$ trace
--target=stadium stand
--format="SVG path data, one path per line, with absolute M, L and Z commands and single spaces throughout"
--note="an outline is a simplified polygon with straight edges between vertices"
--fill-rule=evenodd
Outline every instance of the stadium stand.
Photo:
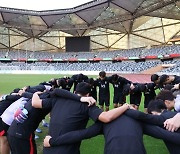
M 2 63 L 1 61 L 0 66 L 0 70 L 29 70 L 34 71 L 32 70 L 49 71 L 95 71 L 99 71 L 103 70 L 108 72 L 112 72 L 131 73 L 139 73 L 152 67 L 154 67 L 160 64 L 162 65 L 165 64 L 176 64 L 174 67 L 166 69 L 166 71 L 165 70 L 161 72 L 172 72 L 173 73 L 177 71 L 179 66 L 180 66 L 180 60 L 166 61 L 163 62 L 159 60 L 153 61 L 155 60 L 151 61 L 142 62 L 126 61 L 119 62 L 115 63 L 109 62 L 91 63 L 92 62 L 86 63 L 68 63 L 70 62 L 64 63 L 56 63 L 38 62 L 30 63 L 22 62 Z M 177 66 L 177 70 L 175 69 Z
M 1 62 L 0 69 L 2 71 L 8 70 L 9 71 L 21 70 L 22 71 L 64 71 L 99 71 L 103 70 L 109 72 L 133 73 L 140 73 L 145 70 L 155 67 L 159 65 L 168 64 L 175 64 L 173 67 L 165 68 L 158 73 L 177 73 L 179 70 L 180 61 L 172 58 L 171 57 L 172 54 L 180 54 L 180 45 L 173 45 L 169 46 L 153 47 L 149 49 L 143 48 L 124 50 L 111 51 L 101 52 L 72 52 L 68 53 L 48 52 L 17 51 L 0 51 Z M 117 61 L 112 61 L 117 58 L 120 57 L 120 58 L 124 57 L 129 59 Z M 155 55 L 155 60 L 147 58 Z M 136 58 L 140 60 L 143 56 L 144 61 L 136 61 Z M 7 61 L 4 64 L 4 60 L 9 60 Z M 85 62 L 81 62 L 81 60 L 85 60 Z M 109 60 L 103 60 L 107 58 Z
M 40 51 L 42 52 L 34 51 L 35 52 L 31 51 L 0 51 L 0 58 L 6 58 L 15 59 L 24 58 L 47 59 L 54 59 L 52 58 L 58 59 L 58 58 L 62 59 L 77 58 L 81 59 L 82 58 L 91 59 L 97 57 L 102 58 L 106 58 L 125 57 L 137 57 L 141 56 L 142 57 L 154 55 L 156 56 L 160 55 L 179 54 L 180 54 L 180 45 L 170 45 L 172 46 L 167 46 L 153 47 L 149 49 L 145 48 L 141 48 L 124 50 L 109 51 L 97 52 L 74 52 L 66 53 L 60 52 L 56 52 Z

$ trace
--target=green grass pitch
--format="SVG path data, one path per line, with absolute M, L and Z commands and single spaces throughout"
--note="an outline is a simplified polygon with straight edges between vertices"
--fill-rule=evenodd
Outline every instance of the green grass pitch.
M 20 88 L 24 86 L 30 85 L 32 86 L 37 84 L 43 81 L 48 81 L 52 78 L 57 78 L 63 76 L 61 75 L 24 75 L 4 74 L 0 74 L 0 94 L 5 94 L 10 92 L 15 88 Z M 98 136 L 90 139 L 89 139 L 82 141 L 81 148 L 81 154 L 93 154 L 91 153 L 98 154 L 103 154 L 104 141 L 104 137 L 101 135 Z M 161 140 L 155 139 L 151 137 L 147 136 L 144 135 L 144 143 L 146 148 L 147 154 L 168 154 L 167 148 L 166 148 L 164 144 Z M 36 140 L 37 144 L 38 154 L 41 154 L 42 152 L 42 144 L 44 136 L 47 134 L 47 128 L 42 127 L 40 123 L 39 129 L 40 128 L 42 129 L 42 133 L 37 134 L 40 138 Z M 113 96 L 113 90 L 111 86 L 111 99 Z M 140 110 L 143 110 L 143 103 L 141 103 L 140 108 Z M 90 120 L 88 124 L 89 127 L 93 122 Z M 48 115 L 46 118 L 47 122 L 49 119 Z M 111 109 L 112 107 L 112 102 L 110 107 Z

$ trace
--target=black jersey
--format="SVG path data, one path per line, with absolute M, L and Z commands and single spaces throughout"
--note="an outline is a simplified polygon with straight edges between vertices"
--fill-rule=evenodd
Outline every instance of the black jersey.
M 76 89 L 77 84 L 83 82 L 87 82 L 88 78 L 89 77 L 83 74 L 76 74 L 71 77 L 72 82 L 73 80 L 74 86 L 73 93 Z
M 174 80 L 170 83 L 174 85 L 175 84 L 179 84 L 180 82 L 180 76 L 178 76 L 174 75 Z
M 155 99 L 156 95 L 155 90 L 156 84 L 154 83 L 147 83 L 145 84 L 146 88 L 144 92 L 144 106 L 146 109 L 150 101 Z
M 97 99 L 97 90 L 96 85 L 91 85 L 91 89 L 90 96 L 92 96 L 96 101 Z
M 108 96 L 110 95 L 109 86 L 109 78 L 107 77 L 106 76 L 103 80 L 99 79 L 96 80 L 97 85 L 99 88 L 99 97 L 103 97 Z
M 5 100 L 0 101 L 0 116 L 2 115 L 5 110 L 15 101 L 19 99 L 21 96 L 19 95 L 7 95 Z M 0 136 L 5 135 L 6 136 L 7 131 L 8 127 L 7 130 L 5 126 L 4 128 L 5 124 L 4 121 L 3 123 L 1 117 L 0 118 L 0 135 Z
M 59 86 L 63 89 L 70 91 L 71 88 L 73 84 L 73 80 L 69 78 L 61 78 L 57 81 L 59 82 Z
M 2 115 L 2 114 L 6 109 L 7 108 L 14 102 L 20 98 L 22 96 L 18 95 L 7 95 L 5 100 L 2 100 L 0 103 L 0 115 Z
M 32 107 L 32 104 L 30 99 L 24 106 L 24 107 L 28 112 L 28 118 L 22 123 L 18 123 L 15 121 L 13 121 L 8 131 L 8 135 L 9 134 L 12 136 L 19 137 L 17 138 L 29 139 L 31 135 L 32 134 L 33 134 L 36 129 L 41 121 L 45 118 L 45 116 L 51 111 L 49 110 L 44 110 Z M 43 93 L 41 96 L 41 98 L 48 97 L 49 95 L 48 91 L 47 93 Z
M 128 84 L 132 84 L 130 83 L 132 82 L 124 78 L 119 76 L 117 80 L 118 81 L 113 82 L 112 80 L 111 83 L 112 83 L 114 90 L 114 95 L 118 95 L 118 94 L 123 92 L 123 89 L 124 85 Z
M 124 154 L 136 154 L 134 153 L 141 154 L 146 154 L 145 149 L 143 143 L 143 132 L 141 126 L 141 124 L 135 120 L 128 117 L 129 116 L 121 115 L 121 116 L 109 123 L 105 124 L 98 122 L 86 129 L 77 131 L 70 132 L 58 137 L 59 138 L 50 139 L 50 145 L 55 146 L 63 144 L 67 144 L 79 141 L 80 140 L 92 137 L 104 133 L 105 143 L 104 153 L 107 154 L 119 154 L 117 153 Z
M 133 83 L 133 85 L 136 87 L 134 89 L 130 91 L 130 104 L 134 104 L 138 106 L 140 105 L 142 95 L 141 84 L 137 83 Z

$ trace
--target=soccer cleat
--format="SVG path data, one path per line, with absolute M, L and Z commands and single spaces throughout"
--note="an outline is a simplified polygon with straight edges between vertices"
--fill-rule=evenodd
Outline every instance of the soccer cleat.
M 37 128 L 36 131 L 38 133 L 42 133 L 42 130 L 39 128 Z
M 42 126 L 47 127 L 49 127 L 49 123 L 45 122 L 44 123 L 43 121 Z
M 35 139 L 39 139 L 39 136 L 35 135 L 34 139 L 37 140 Z

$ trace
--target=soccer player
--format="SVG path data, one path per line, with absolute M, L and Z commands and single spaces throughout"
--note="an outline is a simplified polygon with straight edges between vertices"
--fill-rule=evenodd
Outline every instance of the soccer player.
M 33 96 L 32 101 L 32 105 L 37 108 L 47 109 L 51 109 L 51 115 L 49 131 L 49 135 L 56 138 L 60 135 L 68 132 L 85 128 L 90 116 L 94 121 L 95 121 L 99 120 L 107 123 L 117 118 L 118 117 L 125 111 L 130 107 L 126 104 L 121 107 L 114 109 L 111 110 L 107 112 L 104 112 L 96 106 L 94 105 L 90 107 L 89 108 L 87 104 L 84 104 L 72 101 L 72 100 L 60 98 L 56 99 L 47 99 L 43 100 L 39 98 L 39 97 L 36 92 Z M 73 144 L 64 145 L 56 147 L 46 148 L 44 148 L 44 154 L 51 154 L 51 153 L 55 154 L 64 153 L 68 154 L 72 153 L 74 154 L 78 154 L 80 153 L 79 149 L 80 145 L 80 142 L 77 142 Z M 88 83 L 82 82 L 77 85 L 76 90 L 76 94 L 80 95 L 81 96 L 88 96 L 90 91 L 90 87 Z
M 168 119 L 164 122 L 164 126 L 167 130 L 172 131 L 172 132 L 177 131 L 178 128 L 180 128 L 180 115 L 179 113 L 177 114 L 173 117 L 169 119 Z M 172 91 L 174 96 L 176 96 L 174 107 L 175 110 L 179 112 L 180 112 L 180 97 L 179 93 L 180 95 L 180 89 L 179 91 L 180 87 L 180 84 L 171 85 L 171 86 L 167 84 L 165 87 L 166 88 Z
M 89 77 L 81 73 L 80 74 L 76 74 L 71 77 L 70 80 L 72 80 L 73 84 L 74 82 L 73 92 L 75 92 L 76 87 L 78 83 L 85 82 L 87 82 L 88 78 Z
M 172 116 L 177 113 L 170 111 L 166 110 L 166 106 L 162 100 L 155 100 L 150 103 L 148 107 L 148 112 L 156 115 L 146 114 L 139 111 L 133 110 L 129 110 L 124 113 L 133 118 L 131 119 L 124 115 L 121 116 L 112 122 L 107 124 L 97 123 L 86 129 L 77 131 L 70 132 L 62 135 L 56 138 L 55 137 L 47 136 L 44 140 L 44 147 L 54 147 L 59 146 L 63 144 L 72 144 L 81 140 L 89 138 L 103 133 L 105 138 L 105 147 L 104 152 L 107 154 L 121 153 L 122 154 L 130 154 L 139 153 L 137 154 L 145 153 L 142 140 L 142 127 L 145 134 L 164 140 L 171 154 L 176 154 L 180 152 L 180 133 L 171 133 L 157 126 L 163 127 L 163 123 L 165 119 Z M 137 121 L 133 119 L 138 119 L 148 123 L 153 124 L 153 125 L 144 124 L 140 125 Z
M 172 75 L 168 75 L 164 74 L 162 75 L 161 75 L 159 84 L 164 86 L 164 85 L 169 84 L 176 85 L 174 84 L 179 84 L 180 82 L 180 76 Z
M 23 108 L 19 108 L 16 112 L 16 116 L 15 120 L 12 123 L 8 130 L 8 140 L 11 148 L 11 152 L 14 154 L 31 154 L 29 153 L 35 154 L 37 153 L 36 146 L 34 138 L 34 132 L 37 128 L 42 119 L 50 112 L 50 109 L 39 109 L 32 107 L 32 101 L 30 100 L 25 104 Z M 51 92 L 47 92 L 40 94 L 39 94 L 41 99 L 49 98 L 53 97 L 53 99 L 57 99 L 59 97 L 68 98 L 69 100 L 71 99 L 79 101 L 79 100 L 83 101 L 83 99 L 85 99 L 84 101 L 88 101 L 89 98 L 90 100 L 89 104 L 90 103 L 94 103 L 92 101 L 96 102 L 92 99 L 87 97 L 85 98 L 82 98 L 75 94 L 69 92 L 69 91 L 61 89 L 55 89 L 55 90 Z M 31 97 L 33 96 L 32 92 L 29 96 Z M 64 102 L 59 102 L 62 103 Z
M 164 127 L 164 123 L 166 119 L 171 118 L 178 113 L 176 112 L 175 112 L 167 110 L 165 103 L 164 104 L 163 100 L 158 99 L 150 102 L 148 106 L 148 113 L 150 113 L 151 114 L 146 114 L 142 112 L 138 111 L 132 110 L 127 111 L 125 114 L 137 120 L 139 120 L 146 123 L 155 125 L 159 126 L 163 128 Z M 180 147 L 178 143 L 174 143 L 176 144 L 166 141 L 168 140 L 164 140 L 165 143 L 168 149 L 171 154 L 175 154 L 180 153 Z M 180 133 L 180 130 L 177 132 Z
M 118 74 L 112 74 L 114 75 L 110 76 L 110 83 L 112 83 L 114 90 L 114 95 L 113 100 L 114 108 L 118 108 L 116 107 L 121 106 L 126 102 L 126 96 L 123 95 L 123 86 L 127 84 L 131 84 L 131 81 L 128 80 L 122 77 L 117 75 Z
M 180 103 L 179 105 L 178 101 L 176 106 L 175 101 L 175 97 L 171 91 L 167 90 L 161 90 L 157 96 L 156 95 L 156 99 L 160 99 L 163 100 L 168 110 L 176 109 L 174 110 L 178 111 Z
M 99 103 L 100 107 L 104 112 L 104 103 L 105 105 L 105 111 L 108 111 L 109 109 L 110 101 L 110 97 L 109 82 L 110 80 L 107 76 L 106 78 L 106 73 L 105 71 L 101 71 L 100 73 L 99 71 L 99 77 L 96 81 L 97 83 L 98 88 L 99 86 Z
M 160 80 L 160 76 L 156 74 L 152 74 L 151 77 L 151 81 L 155 83 L 157 86 L 159 84 Z
M 96 86 L 97 88 L 97 83 L 96 82 L 93 78 L 89 78 L 87 81 L 87 83 L 89 83 L 91 88 L 91 92 L 90 92 L 89 96 L 92 96 L 97 102 L 97 90 Z
M 164 127 L 168 130 L 173 132 L 178 130 L 180 127 L 180 113 L 177 114 L 173 117 L 169 119 L 167 119 L 164 123 Z
M 13 92 L 12 92 L 8 95 L 3 95 L 0 99 L 0 117 L 6 109 L 15 101 L 19 99 L 21 97 L 18 92 L 21 90 L 18 88 L 16 89 L 14 89 Z M 0 147 L 1 145 L 0 149 L 0 153 L 5 154 L 10 154 L 10 149 L 9 144 L 7 140 L 7 131 L 8 127 L 6 127 L 6 126 L 2 120 L 1 116 L 0 118 Z
M 156 84 L 154 83 L 145 83 L 144 86 L 145 86 L 143 91 L 142 91 L 144 95 L 144 112 L 147 113 L 147 107 L 150 101 L 155 99 L 156 95 L 155 90 Z
M 139 83 L 133 83 L 131 84 L 126 84 L 123 88 L 123 94 L 126 95 L 130 95 L 130 104 L 136 109 L 138 109 L 141 101 L 142 93 L 144 85 Z
M 73 84 L 73 80 L 68 77 L 64 77 L 59 79 L 58 80 L 58 86 L 59 86 L 63 89 L 70 91 Z
M 143 133 L 142 128 L 140 123 L 133 119 L 125 115 L 121 115 L 121 116 L 109 123 L 105 124 L 106 123 L 97 122 L 93 125 L 87 129 L 85 129 L 68 133 L 58 137 L 49 136 L 45 138 L 44 143 L 46 147 L 54 148 L 57 147 L 61 146 L 64 144 L 74 144 L 79 141 L 83 139 L 85 139 L 96 136 L 96 135 L 103 134 L 105 139 L 105 143 L 104 152 L 106 154 L 145 154 L 146 152 L 143 143 Z
M 29 99 L 29 95 L 28 92 L 34 92 L 38 90 L 42 90 L 43 91 L 47 88 L 43 85 L 37 85 L 39 86 L 34 86 L 32 87 L 28 86 L 21 89 L 20 89 L 16 95 L 16 98 L 18 95 L 18 99 L 17 99 L 12 102 L 6 104 L 6 108 L 2 108 L 3 113 L 1 115 L 3 129 L 2 131 L 4 136 L 8 135 L 6 133 L 9 127 L 14 119 L 14 113 L 17 109 L 21 107 L 25 104 L 26 104 Z M 12 96 L 7 96 L 12 98 L 15 95 L 10 95 Z M 4 105 L 3 103 L 2 105 Z

